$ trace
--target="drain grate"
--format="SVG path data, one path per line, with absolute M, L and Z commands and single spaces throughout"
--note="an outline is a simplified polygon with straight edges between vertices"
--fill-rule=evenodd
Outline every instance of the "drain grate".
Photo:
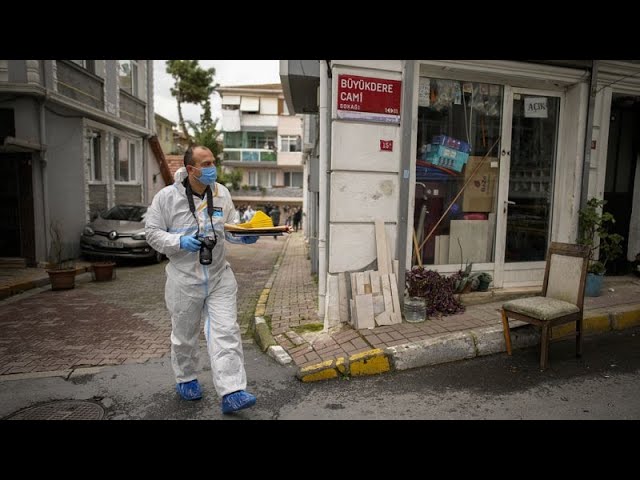
M 4 419 L 9 420 L 99 420 L 103 419 L 105 412 L 101 406 L 95 403 L 86 401 L 54 401 L 48 403 L 26 408 L 12 414 Z

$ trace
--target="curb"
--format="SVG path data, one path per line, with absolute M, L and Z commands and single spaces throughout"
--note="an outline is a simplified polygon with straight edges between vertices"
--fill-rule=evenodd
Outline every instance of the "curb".
M 305 367 L 299 368 L 296 376 L 304 383 L 341 377 L 369 375 L 373 375 L 383 373 L 392 370 L 390 358 L 387 352 L 380 349 L 373 349 L 346 357 L 339 357 L 316 364 Z
M 291 363 L 292 359 L 288 354 L 285 349 L 278 345 L 264 316 L 266 311 L 266 307 L 270 292 L 282 262 L 291 237 L 288 236 L 274 265 L 271 273 L 259 297 L 254 313 L 253 319 L 249 327 L 253 333 L 253 337 L 260 349 L 282 365 Z
M 50 285 L 50 280 L 48 276 L 44 277 L 36 278 L 32 280 L 20 281 L 16 283 L 2 287 L 0 287 L 0 300 L 2 300 L 35 288 L 38 288 Z M 92 267 L 89 264 L 88 266 L 78 267 L 75 268 L 76 272 L 76 276 L 87 272 L 91 272 Z
M 345 358 L 341 357 L 300 368 L 296 375 L 303 383 L 352 376 L 380 374 L 389 371 L 398 371 L 469 359 L 482 356 L 506 352 L 502 326 L 496 325 L 487 327 L 445 334 L 424 340 L 381 349 L 375 349 Z M 594 334 L 640 326 L 640 303 L 615 308 L 610 312 L 593 311 L 584 313 L 584 334 Z M 540 334 L 534 326 L 526 323 L 510 320 L 512 345 L 514 350 L 538 345 Z M 564 334 L 571 330 L 572 324 L 554 326 L 553 335 Z

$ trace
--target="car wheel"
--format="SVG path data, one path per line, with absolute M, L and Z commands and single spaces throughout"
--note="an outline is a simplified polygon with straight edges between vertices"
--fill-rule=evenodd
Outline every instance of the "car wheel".
M 155 251 L 155 254 L 154 259 L 155 263 L 161 263 L 164 259 L 164 255 L 157 251 Z

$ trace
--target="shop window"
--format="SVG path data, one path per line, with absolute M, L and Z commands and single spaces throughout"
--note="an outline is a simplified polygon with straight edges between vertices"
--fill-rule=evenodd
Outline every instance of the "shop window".
M 498 143 L 483 162 L 482 159 L 501 134 L 501 119 L 503 96 L 503 86 L 484 83 L 437 79 L 419 77 L 417 150 L 414 225 L 418 242 L 422 247 L 419 251 L 422 263 L 426 265 L 460 264 L 493 262 L 498 172 Z M 471 175 L 473 177 L 456 201 L 452 202 Z M 417 255 L 414 248 L 412 263 L 417 265 Z M 439 221 L 437 228 L 427 237 Z

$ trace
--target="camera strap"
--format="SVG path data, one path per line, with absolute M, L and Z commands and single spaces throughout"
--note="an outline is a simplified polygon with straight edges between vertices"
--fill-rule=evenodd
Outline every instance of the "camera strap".
M 186 194 L 190 210 L 193 216 L 196 221 L 197 227 L 197 233 L 196 237 L 200 236 L 199 235 L 199 223 L 195 211 L 196 211 L 194 202 L 193 197 L 193 191 L 190 184 L 189 177 L 185 178 L 185 186 Z M 212 231 L 214 236 L 214 246 L 217 242 L 217 235 L 214 228 L 212 220 L 214 208 L 213 203 L 213 197 L 211 189 L 208 184 L 205 191 L 207 200 L 207 211 L 210 221 L 212 227 Z

